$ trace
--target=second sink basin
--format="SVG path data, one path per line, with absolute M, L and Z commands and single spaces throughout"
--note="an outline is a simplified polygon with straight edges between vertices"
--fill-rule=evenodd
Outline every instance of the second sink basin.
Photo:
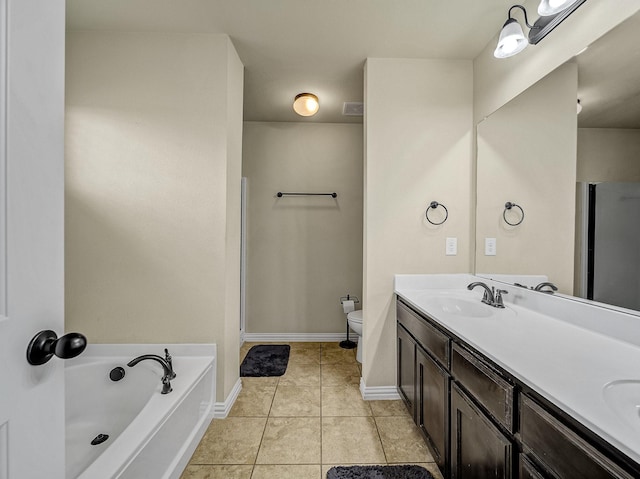
M 640 432 L 640 379 L 629 379 L 625 380 L 618 380 L 607 383 L 603 388 L 603 392 L 604 400 L 608 407 L 624 422 L 630 426 L 636 431 Z

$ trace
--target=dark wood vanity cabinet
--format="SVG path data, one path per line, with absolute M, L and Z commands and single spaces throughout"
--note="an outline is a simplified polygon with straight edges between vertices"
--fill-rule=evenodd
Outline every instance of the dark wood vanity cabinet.
M 627 479 L 640 476 L 640 470 L 631 462 L 616 462 L 621 457 L 594 435 L 585 434 L 584 429 L 544 400 L 494 363 L 441 326 L 434 320 L 397 300 L 398 390 L 423 434 L 444 477 L 458 479 Z
M 423 433 L 430 447 L 433 457 L 441 470 L 445 475 L 448 461 L 449 439 L 449 412 L 450 376 L 447 370 L 449 351 L 449 338 L 404 305 L 398 302 L 397 312 L 398 316 L 398 389 L 415 422 Z

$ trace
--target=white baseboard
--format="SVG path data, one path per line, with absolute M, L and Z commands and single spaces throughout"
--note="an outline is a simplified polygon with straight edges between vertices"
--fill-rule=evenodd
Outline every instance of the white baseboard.
M 360 391 L 362 396 L 364 400 L 396 400 L 401 399 L 396 386 L 387 386 L 367 387 L 363 378 L 360 378 Z
M 213 412 L 213 417 L 217 419 L 223 419 L 227 417 L 240 392 L 242 388 L 242 383 L 239 377 L 236 383 L 227 397 L 224 402 L 215 402 Z
M 338 342 L 346 339 L 346 333 L 250 333 L 244 332 L 244 341 L 249 342 Z M 354 340 L 358 337 L 354 334 L 352 334 L 350 339 Z

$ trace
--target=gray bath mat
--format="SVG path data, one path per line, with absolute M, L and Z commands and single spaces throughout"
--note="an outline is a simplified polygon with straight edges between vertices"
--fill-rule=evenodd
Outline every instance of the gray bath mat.
M 400 465 L 396 466 L 339 466 L 331 468 L 327 473 L 327 479 L 433 479 L 433 476 L 425 469 L 419 466 L 411 465 Z
M 281 376 L 285 373 L 288 363 L 290 349 L 290 345 L 258 345 L 252 347 L 248 352 L 240 367 L 240 377 L 254 377 Z

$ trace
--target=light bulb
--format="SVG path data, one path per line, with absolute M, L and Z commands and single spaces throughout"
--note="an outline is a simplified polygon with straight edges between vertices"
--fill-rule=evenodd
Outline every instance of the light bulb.
M 542 16 L 549 16 L 554 15 L 564 10 L 570 6 L 578 0 L 542 0 L 538 7 L 538 14 Z

